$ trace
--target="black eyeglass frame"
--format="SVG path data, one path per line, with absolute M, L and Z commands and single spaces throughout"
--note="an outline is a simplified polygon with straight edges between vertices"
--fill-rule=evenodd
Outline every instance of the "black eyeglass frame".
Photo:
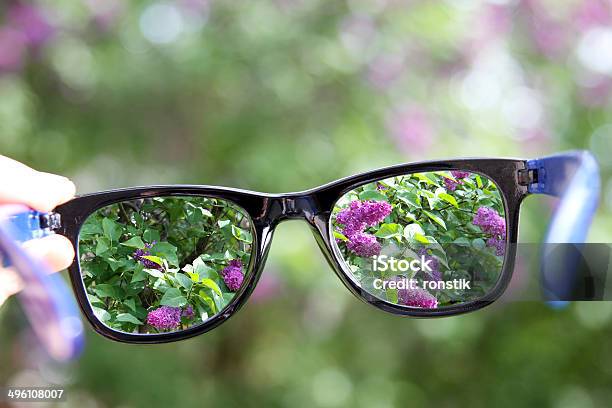
M 290 219 L 303 219 L 309 223 L 317 242 L 329 264 L 345 286 L 358 298 L 384 311 L 400 315 L 416 317 L 435 317 L 450 316 L 477 310 L 491 304 L 503 294 L 511 279 L 516 253 L 520 206 L 523 199 L 530 194 L 528 187 L 533 181 L 534 172 L 528 169 L 526 160 L 475 158 L 402 164 L 354 175 L 302 192 L 279 194 L 268 194 L 223 187 L 200 185 L 166 185 L 137 187 L 98 192 L 79 196 L 56 208 L 55 213 L 60 216 L 54 231 L 65 236 L 74 244 L 76 256 L 69 270 L 72 286 L 83 314 L 98 333 L 113 340 L 131 343 L 161 343 L 186 339 L 209 331 L 227 320 L 244 305 L 253 291 L 262 273 L 276 226 L 282 221 Z M 233 203 L 242 209 L 249 215 L 254 230 L 253 249 L 243 285 L 225 308 L 202 324 L 179 331 L 154 334 L 140 334 L 119 332 L 105 325 L 95 317 L 81 276 L 78 237 L 83 222 L 95 211 L 106 206 L 128 200 L 158 197 L 163 196 L 199 196 L 223 199 Z M 335 204 L 344 194 L 360 186 L 386 178 L 415 173 L 453 170 L 469 171 L 487 177 L 497 185 L 502 197 L 507 225 L 506 250 L 501 275 L 493 289 L 480 299 L 436 309 L 423 309 L 395 304 L 376 297 L 364 291 L 351 279 L 339 254 L 333 244 L 333 231 L 331 227 L 331 215 Z

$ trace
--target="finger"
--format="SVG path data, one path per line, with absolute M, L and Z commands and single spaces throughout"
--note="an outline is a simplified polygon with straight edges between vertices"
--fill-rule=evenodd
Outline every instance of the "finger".
M 65 236 L 54 234 L 42 238 L 28 241 L 23 244 L 23 246 L 27 253 L 43 261 L 54 271 L 59 271 L 68 268 L 72 263 L 75 256 L 75 252 L 72 244 Z
M 65 177 L 43 172 L 36 171 L 20 163 L 6 157 L 0 155 L 0 204 L 17 203 L 23 203 L 37 210 L 45 212 L 50 211 L 58 205 L 70 200 L 74 195 L 76 191 L 75 184 Z
M 0 268 L 0 306 L 11 296 L 17 293 L 22 290 L 23 286 L 22 281 L 19 276 L 14 269 L 10 268 Z

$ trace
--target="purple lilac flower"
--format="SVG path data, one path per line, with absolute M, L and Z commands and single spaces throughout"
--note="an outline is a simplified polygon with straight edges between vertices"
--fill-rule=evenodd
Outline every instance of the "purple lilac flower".
M 469 177 L 471 173 L 466 171 L 451 171 L 452 176 L 456 179 L 456 181 L 448 178 L 443 179 L 447 189 L 447 190 L 454 191 L 455 191 L 457 187 L 463 183 L 462 179 Z
M 181 310 L 179 307 L 163 306 L 159 307 L 159 308 L 149 312 L 147 318 L 147 324 L 151 325 L 159 330 L 163 330 L 176 328 L 180 323 L 181 314 Z
M 242 270 L 243 265 L 240 260 L 236 259 L 237 260 L 231 260 L 228 265 L 223 270 L 221 274 L 224 281 L 226 285 L 230 290 L 234 292 L 238 290 L 243 283 L 244 277 Z
M 377 190 L 380 191 L 384 191 L 388 189 L 388 187 L 387 187 L 381 183 L 377 182 L 376 187 Z
M 469 177 L 471 173 L 466 171 L 451 171 L 451 174 L 457 179 L 461 179 Z
M 483 232 L 492 236 L 486 241 L 486 246 L 495 248 L 496 256 L 502 256 L 505 251 L 506 223 L 504 218 L 499 215 L 494 209 L 486 207 L 480 207 L 477 212 L 473 220 L 473 224 L 479 226 Z
M 386 216 L 390 214 L 392 207 L 388 202 L 382 201 L 363 201 L 359 207 L 355 210 L 356 216 L 360 218 L 366 225 L 370 227 L 374 226 L 383 221 Z
M 161 271 L 164 270 L 163 266 L 143 257 L 151 255 L 150 249 L 156 244 L 156 241 L 152 241 L 154 242 L 145 244 L 145 249 L 136 249 L 132 255 L 135 260 L 139 262 L 147 268 L 150 269 L 157 269 Z
M 365 228 L 374 226 L 381 222 L 391 212 L 392 208 L 389 203 L 382 201 L 361 201 L 355 200 L 350 203 L 349 207 L 339 212 L 335 220 L 340 224 L 344 225 L 342 232 L 348 239 L 347 248 L 359 256 L 364 257 L 370 257 L 380 253 L 381 246 L 377 241 L 375 236 L 364 232 Z
M 398 290 L 398 303 L 408 306 L 432 309 L 437 308 L 438 304 L 436 297 L 424 289 L 418 287 L 414 289 L 402 289 Z
M 339 212 L 336 217 L 336 221 L 340 224 L 344 225 L 342 232 L 344 235 L 350 238 L 354 234 L 362 232 L 367 226 L 355 212 L 352 208 L 352 202 L 349 207 Z
M 351 236 L 347 244 L 347 248 L 359 256 L 364 257 L 371 257 L 380 253 L 381 249 L 381 244 L 377 240 L 375 236 L 367 233 L 360 232 Z
M 447 190 L 451 191 L 455 191 L 458 185 L 463 183 L 457 182 L 448 178 L 445 178 L 444 181 Z
M 506 232 L 506 226 L 505 219 L 498 214 L 494 209 L 487 207 L 480 207 L 477 212 L 473 220 L 473 224 L 480 227 L 483 232 L 493 235 L 505 236 Z
M 182 317 L 185 317 L 189 319 L 193 318 L 195 315 L 193 308 L 191 305 L 187 305 L 182 311 Z
M 431 272 L 428 271 L 426 272 L 432 280 L 438 281 L 442 280 L 442 275 L 439 269 L 439 262 L 437 258 L 428 254 L 427 248 L 422 248 L 418 250 L 418 255 L 424 256 L 426 261 L 428 260 L 431 261 L 429 265 L 432 270 Z
M 490 237 L 486 242 L 487 247 L 491 247 L 495 248 L 495 252 L 497 256 L 503 256 L 505 252 L 505 243 L 506 243 L 504 239 L 500 239 L 496 237 Z

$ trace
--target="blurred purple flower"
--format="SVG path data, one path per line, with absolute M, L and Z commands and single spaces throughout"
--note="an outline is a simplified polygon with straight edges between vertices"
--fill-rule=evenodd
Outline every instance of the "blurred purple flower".
M 391 135 L 400 149 L 406 153 L 413 154 L 420 154 L 427 151 L 431 146 L 435 137 L 435 132 L 428 113 L 421 109 L 416 107 L 412 107 L 395 113 L 391 115 L 387 122 L 387 126 Z
M 340 39 L 345 48 L 350 52 L 361 57 L 365 55 L 366 49 L 373 44 L 377 31 L 376 27 L 372 18 L 367 15 L 351 14 L 342 20 L 340 27 Z
M 118 0 L 86 0 L 86 3 L 89 8 L 91 15 L 91 19 L 98 28 L 103 31 L 108 31 L 113 27 L 125 10 L 125 6 L 124 3 Z
M 20 3 L 13 4 L 7 11 L 6 18 L 6 24 L 22 32 L 26 37 L 29 45 L 33 47 L 38 47 L 48 42 L 55 33 L 55 29 L 52 25 L 42 9 L 33 5 Z
M 19 70 L 23 64 L 25 56 L 27 44 L 27 39 L 20 31 L 7 27 L 0 27 L 0 72 L 10 72 Z
M 579 31 L 585 31 L 596 26 L 609 26 L 612 22 L 612 9 L 608 0 L 584 0 L 579 2 L 578 6 L 573 17 L 573 21 Z
M 243 265 L 239 259 L 229 261 L 229 265 L 225 267 L 221 273 L 224 282 L 229 289 L 234 292 L 239 289 L 243 282 L 244 276 L 242 270 Z
M 181 314 L 181 310 L 179 307 L 163 306 L 159 307 L 159 308 L 149 312 L 147 316 L 147 324 L 151 325 L 159 330 L 163 330 L 176 328 L 180 323 Z
M 376 88 L 382 90 L 389 88 L 402 74 L 406 68 L 404 55 L 392 54 L 376 56 L 374 60 L 369 63 L 366 76 L 369 82 Z
M 539 0 L 524 0 L 519 5 L 527 17 L 528 31 L 537 49 L 546 57 L 550 59 L 566 58 L 566 52 L 570 44 L 572 38 L 572 33 L 568 26 L 569 22 L 564 19 L 557 13 L 552 12 L 547 7 L 558 7 Z
M 267 270 L 261 277 L 250 299 L 252 301 L 256 302 L 260 302 L 265 301 L 269 299 L 275 299 L 277 295 L 281 292 L 283 288 L 283 284 L 275 270 Z

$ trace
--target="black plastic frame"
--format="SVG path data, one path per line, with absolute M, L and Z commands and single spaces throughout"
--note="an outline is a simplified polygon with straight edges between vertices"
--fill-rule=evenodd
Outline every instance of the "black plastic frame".
M 66 236 L 72 242 L 77 256 L 68 270 L 81 310 L 97 332 L 104 336 L 117 341 L 135 343 L 160 343 L 184 339 L 209 331 L 225 321 L 244 305 L 257 284 L 265 263 L 275 228 L 281 221 L 289 219 L 302 219 L 307 221 L 311 227 L 316 240 L 328 262 L 345 286 L 360 299 L 382 310 L 395 314 L 417 317 L 432 317 L 449 316 L 477 310 L 490 304 L 501 296 L 511 279 L 516 253 L 520 203 L 529 194 L 525 184 L 519 180 L 520 171 L 526 169 L 526 161 L 517 159 L 486 159 L 476 158 L 403 164 L 371 171 L 341 179 L 316 188 L 300 192 L 281 194 L 268 194 L 222 187 L 195 185 L 168 185 L 127 188 L 100 192 L 79 196 L 55 209 L 61 216 L 61 226 L 56 232 Z M 137 334 L 120 332 L 107 327 L 96 318 L 89 302 L 80 272 L 78 239 L 80 228 L 88 216 L 102 207 L 125 200 L 156 197 L 160 196 L 204 196 L 228 200 L 240 207 L 250 216 L 254 230 L 253 243 L 249 272 L 245 276 L 245 283 L 225 309 L 202 324 L 181 331 L 156 334 Z M 332 210 L 337 200 L 350 190 L 365 184 L 386 178 L 411 173 L 460 170 L 478 173 L 487 177 L 497 185 L 503 200 L 507 225 L 506 252 L 502 273 L 495 287 L 484 298 L 454 306 L 449 306 L 438 309 L 422 309 L 394 304 L 367 294 L 344 271 L 344 262 L 334 250 L 332 230 L 330 226 Z

